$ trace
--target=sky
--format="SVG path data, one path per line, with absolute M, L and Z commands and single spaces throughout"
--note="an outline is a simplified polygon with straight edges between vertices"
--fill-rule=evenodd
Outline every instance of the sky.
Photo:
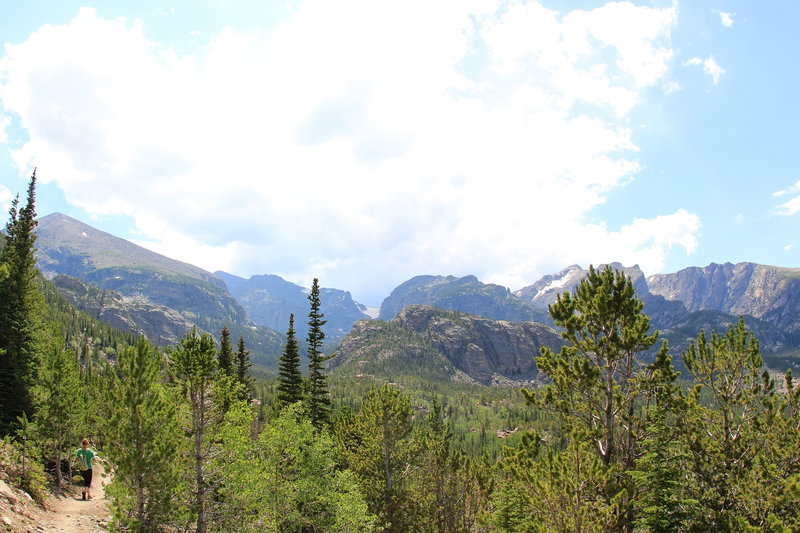
M 0 0 L 0 205 L 6 213 L 14 194 L 24 195 L 31 174 L 36 167 L 38 215 L 60 212 L 172 258 L 241 276 L 273 274 L 307 287 L 318 277 L 321 286 L 349 290 L 356 301 L 376 307 L 398 285 L 418 274 L 472 276 L 516 290 L 573 264 L 636 263 L 648 275 L 715 263 L 744 261 L 800 268 L 800 32 L 800 2 L 789 0 L 596 1 L 384 0 L 209 0 L 74 2 L 70 0 Z

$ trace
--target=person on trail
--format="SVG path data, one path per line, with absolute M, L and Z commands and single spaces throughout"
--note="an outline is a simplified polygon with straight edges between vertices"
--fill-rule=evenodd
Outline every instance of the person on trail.
M 89 443 L 88 439 L 84 438 L 81 444 L 81 449 L 78 450 L 76 456 L 76 461 L 84 481 L 84 489 L 82 492 L 82 500 L 92 499 L 91 492 L 92 475 L 93 471 L 92 469 L 94 460 L 104 461 L 89 447 Z

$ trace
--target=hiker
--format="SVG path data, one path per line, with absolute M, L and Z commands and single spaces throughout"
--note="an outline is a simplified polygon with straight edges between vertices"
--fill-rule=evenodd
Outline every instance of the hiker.
M 84 438 L 81 444 L 82 448 L 77 451 L 76 460 L 80 471 L 84 481 L 84 489 L 82 492 L 82 500 L 93 499 L 90 492 L 91 486 L 93 469 L 92 471 L 93 461 L 95 460 L 104 461 L 90 448 L 88 439 Z

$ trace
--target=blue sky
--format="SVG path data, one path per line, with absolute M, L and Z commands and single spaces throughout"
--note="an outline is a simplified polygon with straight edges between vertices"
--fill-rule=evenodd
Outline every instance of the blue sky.
M 477 0 L 381 2 L 376 0 L 109 2 L 36 1 L 0 2 L 0 204 L 7 206 L 13 194 L 23 192 L 34 165 L 39 169 L 39 215 L 59 211 L 176 259 L 242 276 L 270 273 L 306 286 L 317 276 L 323 286 L 349 289 L 357 301 L 376 306 L 397 285 L 417 274 L 474 275 L 516 290 L 570 264 L 638 263 L 647 275 L 718 262 L 750 261 L 788 267 L 800 267 L 800 123 L 798 49 L 800 3 L 738 1 L 535 2 Z

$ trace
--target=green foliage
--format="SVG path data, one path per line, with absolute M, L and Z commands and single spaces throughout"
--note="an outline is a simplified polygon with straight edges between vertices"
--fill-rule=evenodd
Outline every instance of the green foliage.
M 210 457 L 216 453 L 219 447 L 219 440 L 215 437 L 224 413 L 223 407 L 229 397 L 225 386 L 229 380 L 222 379 L 222 384 L 217 382 L 217 370 L 216 351 L 213 338 L 207 334 L 198 335 L 194 327 L 177 347 L 168 351 L 170 376 L 184 402 L 186 409 L 182 414 L 188 436 L 186 455 L 189 460 L 187 482 L 191 492 L 190 508 L 196 519 L 196 530 L 201 533 L 206 531 L 208 522 L 207 505 L 213 491 L 213 480 L 210 470 Z
M 394 387 L 385 386 L 369 390 L 358 415 L 346 413 L 336 419 L 335 432 L 340 452 L 346 465 L 355 473 L 371 512 L 377 515 L 387 531 L 409 531 L 412 527 L 412 517 L 418 514 L 417 502 L 413 499 L 409 477 L 415 468 L 420 447 L 420 441 L 414 438 L 412 423 L 412 411 L 409 399 Z
M 176 503 L 180 485 L 179 431 L 175 403 L 161 383 L 161 374 L 165 360 L 141 338 L 135 348 L 129 347 L 121 351 L 115 373 L 110 376 L 111 386 L 106 389 L 105 400 L 112 412 L 103 429 L 108 442 L 107 457 L 115 466 L 114 480 L 106 491 L 113 499 L 113 513 L 116 526 L 122 530 L 144 532 L 158 530 L 174 522 L 177 507 Z
M 254 389 L 254 379 L 250 374 L 250 369 L 252 364 L 249 358 L 249 352 L 246 348 L 244 338 L 240 336 L 237 346 L 237 351 L 235 356 L 236 360 L 236 367 L 235 372 L 236 380 L 239 385 L 239 400 L 249 403 L 251 399 L 251 394 Z
M 658 390 L 671 384 L 675 378 L 665 341 L 653 365 L 646 366 L 640 355 L 656 343 L 658 332 L 649 335 L 649 318 L 642 312 L 643 304 L 636 298 L 632 282 L 621 272 L 607 268 L 599 273 L 591 266 L 589 273 L 576 289 L 574 295 L 560 294 L 549 310 L 556 324 L 564 330 L 562 334 L 567 343 L 557 355 L 549 347 L 543 347 L 536 366 L 553 380 L 534 395 L 523 390 L 530 402 L 552 410 L 563 419 L 571 442 L 569 450 L 574 464 L 585 465 L 579 472 L 593 477 L 575 480 L 593 485 L 597 481 L 604 483 L 598 490 L 605 502 L 597 508 L 607 509 L 613 514 L 612 527 L 630 531 L 635 520 L 635 484 L 630 475 L 640 454 L 647 421 L 645 408 Z M 602 465 L 602 472 L 596 472 L 593 456 L 577 458 L 579 454 L 596 454 Z M 557 465 L 559 456 L 554 452 L 548 456 L 552 465 Z M 568 487 L 556 484 L 548 489 L 558 492 Z M 547 478 L 557 483 L 561 478 L 551 476 Z
M 461 532 L 472 531 L 479 513 L 486 504 L 489 491 L 487 471 L 484 464 L 466 456 L 464 451 L 453 446 L 450 422 L 444 421 L 441 404 L 434 399 L 425 426 L 417 430 L 417 437 L 421 443 L 421 454 L 419 458 L 419 466 L 414 476 L 414 498 L 418 503 L 418 514 L 415 521 L 418 529 L 422 531 L 439 532 Z
M 300 366 L 300 354 L 295 336 L 294 323 L 294 315 L 290 313 L 289 326 L 286 336 L 286 344 L 280 359 L 277 392 L 278 409 L 280 409 L 300 401 L 303 399 L 303 379 Z
M 73 351 L 54 346 L 47 351 L 39 376 L 39 382 L 36 387 L 38 400 L 37 405 L 36 418 L 41 427 L 48 451 L 46 456 L 55 463 L 56 484 L 63 485 L 63 474 L 61 470 L 61 462 L 67 449 L 74 443 L 84 424 L 85 414 L 88 406 L 83 401 L 85 392 L 81 377 L 81 368 Z
M 741 318 L 737 326 L 731 326 L 724 336 L 712 332 L 710 342 L 702 331 L 683 355 L 684 362 L 696 385 L 689 396 L 686 417 L 688 427 L 687 442 L 691 455 L 689 467 L 693 475 L 692 491 L 700 506 L 696 521 L 699 527 L 723 531 L 747 530 L 747 525 L 759 528 L 767 521 L 771 510 L 768 504 L 772 496 L 764 490 L 770 486 L 759 482 L 753 473 L 771 470 L 770 457 L 762 455 L 765 445 L 772 440 L 771 425 L 781 417 L 775 410 L 775 385 L 768 372 L 762 370 L 762 362 L 758 343 L 744 326 Z M 707 405 L 701 400 L 705 396 L 708 400 Z
M 320 311 L 319 280 L 314 277 L 309 297 L 310 307 L 307 339 L 309 366 L 310 398 L 309 412 L 312 424 L 318 429 L 328 426 L 330 422 L 330 408 L 331 404 L 325 364 L 329 357 L 324 354 L 323 343 L 325 336 L 322 327 L 327 321 L 323 319 L 324 314 Z
M 656 533 L 678 531 L 688 531 L 693 518 L 699 514 L 698 501 L 693 498 L 687 484 L 687 463 L 690 458 L 690 453 L 682 434 L 686 431 L 685 420 L 681 415 L 685 410 L 683 397 L 676 394 L 666 393 L 648 413 L 648 430 L 642 446 L 643 452 L 636 462 L 636 468 L 630 473 L 637 488 L 636 511 L 636 525 L 644 530 Z
M 334 443 L 325 431 L 316 431 L 308 419 L 302 417 L 299 403 L 284 408 L 279 417 L 265 427 L 256 437 L 252 431 L 254 419 L 252 411 L 242 406 L 229 412 L 226 425 L 221 436 L 226 445 L 216 460 L 223 480 L 219 495 L 226 504 L 217 524 L 220 530 L 235 530 L 244 532 L 279 531 L 329 531 L 348 532 L 375 531 L 375 517 L 370 515 L 351 472 L 337 468 Z
M 218 365 L 219 370 L 227 375 L 232 376 L 234 375 L 233 361 L 233 352 L 230 340 L 230 331 L 227 326 L 223 326 L 221 330 L 220 341 L 220 347 L 218 353 L 217 352 Z
M 541 443 L 539 435 L 529 433 L 524 436 L 516 452 L 509 451 L 502 463 L 502 473 L 504 477 L 492 498 L 493 513 L 487 518 L 490 526 L 499 531 L 530 532 L 592 532 L 615 531 L 615 507 L 620 496 L 609 499 L 606 491 L 614 472 L 603 465 L 600 457 L 591 450 L 591 444 L 577 439 L 572 439 L 565 450 L 559 450 Z
M 0 469 L 9 483 L 25 491 L 39 504 L 43 506 L 47 491 L 47 482 L 44 472 L 39 451 L 41 447 L 37 439 L 38 427 L 27 419 L 27 416 L 23 414 L 19 421 L 19 430 L 15 438 L 6 435 L 0 442 Z
M 36 281 L 35 253 L 36 227 L 35 196 L 36 176 L 34 171 L 29 185 L 26 205 L 20 209 L 18 197 L 13 200 L 9 213 L 10 217 L 5 229 L 4 245 L 0 251 L 0 263 L 7 268 L 7 276 L 0 283 L 0 435 L 7 435 L 18 427 L 17 418 L 25 414 L 29 419 L 33 414 L 35 405 L 33 388 L 36 382 L 43 348 L 40 332 L 42 330 L 44 306 Z

